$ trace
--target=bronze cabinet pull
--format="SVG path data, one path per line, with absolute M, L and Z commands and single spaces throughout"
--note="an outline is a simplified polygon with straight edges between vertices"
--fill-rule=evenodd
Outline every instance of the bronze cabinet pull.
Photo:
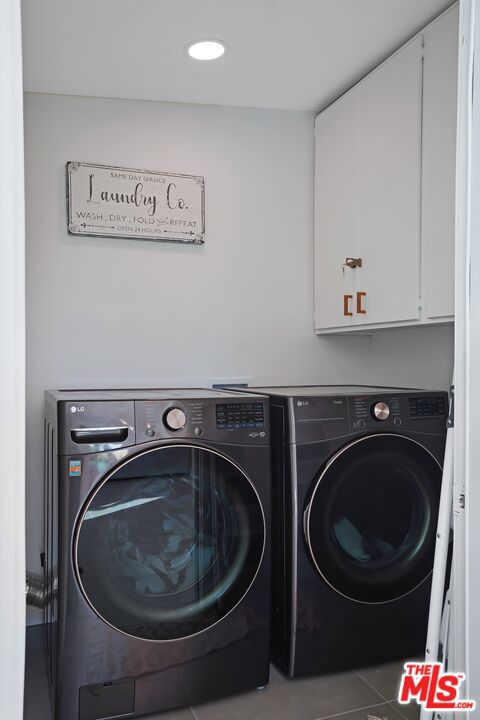
M 363 305 L 362 301 L 366 296 L 366 292 L 357 292 L 356 297 L 356 308 L 357 314 L 364 315 L 366 315 L 366 310 Z
M 344 316 L 348 316 L 351 317 L 353 316 L 353 312 L 349 309 L 350 305 L 350 301 L 354 299 L 352 295 L 344 295 Z

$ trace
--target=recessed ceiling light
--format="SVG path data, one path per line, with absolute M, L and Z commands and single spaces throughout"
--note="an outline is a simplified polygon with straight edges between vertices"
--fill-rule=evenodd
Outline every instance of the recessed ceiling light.
M 210 39 L 205 39 L 203 40 L 199 40 L 189 43 L 187 47 L 187 51 L 190 57 L 199 60 L 211 60 L 219 58 L 225 53 L 226 45 L 222 41 Z

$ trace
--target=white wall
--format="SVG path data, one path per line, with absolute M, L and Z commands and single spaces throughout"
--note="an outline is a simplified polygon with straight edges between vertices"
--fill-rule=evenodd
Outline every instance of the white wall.
M 317 338 L 313 331 L 313 114 L 290 112 L 26 94 L 25 104 L 27 235 L 27 563 L 32 570 L 38 570 L 42 536 L 42 418 L 43 390 L 50 387 L 121 387 L 202 384 L 211 377 L 253 377 L 256 383 L 363 382 L 408 385 L 448 386 L 451 371 L 452 329 L 391 330 L 374 337 Z M 68 237 L 66 230 L 65 164 L 69 159 L 206 176 L 206 244 L 202 248 L 128 240 Z M 39 612 L 30 612 L 31 621 L 39 620 Z
M 0 240 L 0 420 L 0 572 L 3 591 L 0 595 L 0 612 L 3 622 L 0 652 L 0 676 L 1 716 L 10 720 L 20 720 L 23 716 L 25 616 L 25 406 L 25 233 L 22 65 L 21 10 L 20 0 L 8 0 L 2 4 L 0 31 L 0 213 L 2 220 Z
M 371 336 L 367 359 L 369 383 L 381 385 L 390 385 L 402 387 L 441 388 L 447 389 L 451 385 L 453 368 L 453 325 L 410 328 L 401 328 L 379 331 Z M 360 366 L 366 359 L 362 356 Z

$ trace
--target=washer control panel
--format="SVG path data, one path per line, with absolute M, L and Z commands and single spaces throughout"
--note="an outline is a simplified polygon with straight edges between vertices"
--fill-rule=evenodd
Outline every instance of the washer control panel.
M 177 431 L 182 429 L 185 427 L 187 420 L 185 412 L 179 408 L 175 407 L 166 411 L 164 417 L 164 421 L 165 425 L 169 430 L 173 431 Z
M 268 426 L 268 398 L 258 400 L 254 398 L 236 402 L 234 398 L 225 400 L 179 399 L 173 398 L 169 400 L 135 401 L 135 422 L 137 443 L 162 440 L 187 438 L 242 443 L 254 441 L 266 442 Z
M 247 403 L 244 402 L 240 403 L 216 404 L 216 425 L 218 429 L 262 428 L 265 426 L 265 421 L 264 406 L 263 402 Z

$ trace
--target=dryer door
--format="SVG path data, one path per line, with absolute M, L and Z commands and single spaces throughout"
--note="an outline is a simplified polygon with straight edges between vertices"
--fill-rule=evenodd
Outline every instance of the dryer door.
M 316 482 L 304 518 L 306 541 L 316 568 L 323 578 L 339 593 L 353 600 L 366 603 L 379 603 L 391 601 L 409 593 L 427 578 L 432 571 L 442 474 L 441 467 L 434 457 L 420 444 L 403 436 L 387 434 L 376 434 L 358 440 L 340 450 L 329 462 Z
M 78 521 L 74 541 L 74 563 L 78 582 L 88 603 L 105 622 L 128 635 L 149 640 L 169 640 L 190 636 L 206 629 L 225 617 L 242 599 L 252 584 L 261 563 L 265 542 L 265 521 L 259 497 L 250 480 L 240 468 L 223 456 L 209 449 L 185 445 L 156 447 L 128 460 L 102 481 L 85 504 Z

